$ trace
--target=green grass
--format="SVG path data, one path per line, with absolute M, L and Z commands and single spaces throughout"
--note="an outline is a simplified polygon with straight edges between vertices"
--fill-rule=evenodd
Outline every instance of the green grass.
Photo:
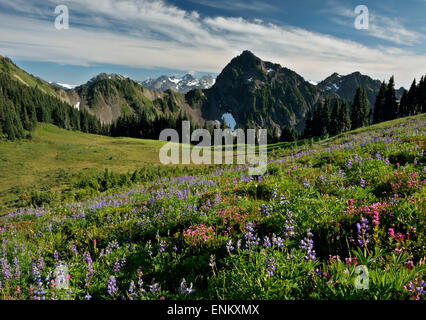
M 116 183 L 130 179 L 128 175 L 103 174 L 103 178 L 82 183 L 82 187 L 99 184 L 109 186 L 104 194 L 96 194 L 88 201 L 49 203 L 50 193 L 36 193 L 34 199 L 43 205 L 46 199 L 50 206 L 35 210 L 31 207 L 0 217 L 2 280 L 0 299 L 36 299 L 40 298 L 83 299 L 87 298 L 112 300 L 131 299 L 210 299 L 261 300 L 265 299 L 362 300 L 390 299 L 394 300 L 425 299 L 425 241 L 426 157 L 424 153 L 425 115 L 385 123 L 332 138 L 324 137 L 314 144 L 309 141 L 269 146 L 276 157 L 268 166 L 268 173 L 261 177 L 249 177 L 245 168 L 229 168 L 217 173 L 210 167 L 203 173 L 175 172 L 173 168 L 158 166 L 163 170 L 133 181 L 144 181 L 139 185 Z M 56 159 L 57 155 L 66 152 L 61 147 L 51 162 L 68 164 L 85 162 L 101 166 L 109 149 L 144 146 L 155 149 L 156 142 L 77 135 L 51 127 L 43 128 L 32 143 L 50 146 L 67 145 L 71 158 Z M 45 280 L 59 264 L 67 266 L 70 276 L 70 291 L 54 287 Z M 357 265 L 368 269 L 368 287 L 357 288 Z M 193 286 L 195 292 L 182 292 L 182 288 Z M 15 143 L 16 150 L 28 142 Z M 62 171 L 61 176 L 66 177 L 70 169 Z
M 43 92 L 50 95 L 57 97 L 57 89 L 47 83 L 36 77 L 27 73 L 12 63 L 12 62 L 8 61 L 1 56 L 0 57 L 0 72 L 4 72 L 10 75 L 13 79 L 18 80 L 23 83 L 32 88 L 37 88 Z
M 24 140 L 16 142 L 0 141 L 0 212 L 11 206 L 6 203 L 13 202 L 19 195 L 19 191 L 42 189 L 59 189 L 68 185 L 73 182 L 81 171 L 103 171 L 107 168 L 113 172 L 123 173 L 147 166 L 159 165 L 158 153 L 164 143 L 159 141 L 124 138 L 113 138 L 60 129 L 54 125 L 42 123 L 38 125 L 32 140 Z
M 26 193 L 37 190 L 47 190 L 59 191 L 71 188 L 84 175 L 101 175 L 105 169 L 113 172 L 126 173 L 145 167 L 159 166 L 159 151 L 164 142 L 129 138 L 114 138 L 60 129 L 53 125 L 43 123 L 38 125 L 32 140 L 24 140 L 15 142 L 5 141 L 0 141 L 0 214 L 17 207 L 19 198 Z M 348 137 L 354 134 L 360 134 L 385 128 L 392 128 L 404 122 L 426 121 L 426 114 L 417 116 L 405 118 L 379 124 L 349 132 L 330 138 L 326 137 L 295 141 L 297 142 L 270 144 L 267 149 L 269 159 L 282 157 L 298 151 L 318 148 L 319 144 L 339 143 L 346 141 Z

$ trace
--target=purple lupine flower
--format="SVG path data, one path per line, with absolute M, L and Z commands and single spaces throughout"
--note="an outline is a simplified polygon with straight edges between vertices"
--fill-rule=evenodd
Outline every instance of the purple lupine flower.
M 159 253 L 161 253 L 165 252 L 165 248 L 167 245 L 166 241 L 162 240 L 161 242 L 160 240 L 159 249 Z
M 260 239 L 254 234 L 252 233 L 254 232 L 253 225 L 252 223 L 247 223 L 245 227 L 246 231 L 244 234 L 245 240 L 246 238 L 246 243 L 245 245 L 247 249 L 247 251 L 253 247 L 259 245 L 259 243 Z
M 369 241 L 369 235 L 367 231 L 370 230 L 368 223 L 368 219 L 364 218 L 361 215 L 361 224 L 359 223 L 356 224 L 358 237 L 358 245 L 359 243 L 360 247 L 363 247 L 367 245 Z
M 214 203 L 214 207 L 217 207 L 219 204 L 221 199 L 221 195 L 220 192 L 215 195 Z
M 293 215 L 291 211 L 287 210 L 286 214 L 288 219 L 286 221 L 285 219 L 284 228 L 284 235 L 286 238 L 290 238 L 294 236 L 295 234 L 294 232 L 295 228 L 294 226 L 295 222 L 292 218 Z
M 227 242 L 226 246 L 227 252 L 230 254 L 234 249 L 232 239 L 231 239 Z
M 109 243 L 108 244 L 105 251 L 105 255 L 108 255 L 112 253 L 113 249 L 119 249 L 120 246 L 119 245 L 117 241 L 113 241 Z
M 121 265 L 118 258 L 117 258 L 114 265 L 114 270 L 116 273 L 120 272 L 121 266 Z
M 139 290 L 141 293 L 145 293 L 146 292 L 144 288 L 143 289 L 143 285 L 142 274 L 141 267 L 138 267 L 137 271 L 138 279 L 138 284 Z
M 54 254 L 55 268 L 58 264 L 59 266 L 59 255 L 57 251 L 55 249 Z
M 157 293 L 159 292 L 158 283 L 154 283 L 154 284 L 149 286 L 150 290 L 150 291 L 152 294 Z
M 14 278 L 17 280 L 21 279 L 20 278 L 20 273 L 21 275 L 20 270 L 19 261 L 18 257 L 15 257 L 14 260 L 14 269 L 15 267 Z
M 271 242 L 269 237 L 268 236 L 264 236 L 263 247 L 266 248 L 270 248 L 271 246 Z
M 186 284 L 186 282 L 185 278 L 183 278 L 180 284 L 180 285 L 179 289 L 180 293 L 185 294 L 190 294 L 194 292 L 196 291 L 193 288 L 193 284 L 191 281 L 189 288 Z
M 107 289 L 108 292 L 110 296 L 114 296 L 118 289 L 117 290 L 116 284 L 116 280 L 114 276 L 110 276 L 108 280 Z
M 262 204 L 259 209 L 260 213 L 265 216 L 269 216 L 272 212 L 272 210 L 273 210 L 271 205 Z
M 14 249 L 13 252 L 13 256 L 16 256 L 17 254 L 18 249 L 19 247 L 18 243 L 15 243 Z
M 76 255 L 78 254 L 77 248 L 75 242 L 76 241 L 72 241 L 70 245 L 70 249 L 73 254 Z
M 85 285 L 87 288 L 90 284 L 90 279 L 94 274 L 94 270 L 92 264 L 92 260 L 91 256 L 89 252 L 85 252 L 83 256 L 84 258 L 84 260 L 87 265 L 87 271 L 85 281 Z
M 41 270 L 43 270 L 45 265 L 44 260 L 44 258 L 42 257 L 38 260 L 37 265 L 37 267 Z
M 305 259 L 314 261 L 316 257 L 316 253 L 314 249 L 313 251 L 314 245 L 313 240 L 311 239 L 313 236 L 309 228 L 307 231 L 307 237 L 306 237 L 302 240 L 301 240 L 299 248 L 305 250 L 306 250 L 306 254 Z
M 274 274 L 275 269 L 276 271 L 276 263 L 274 258 L 272 256 L 266 263 L 266 277 L 272 277 Z
M 135 295 L 136 297 L 136 291 L 135 293 L 136 287 L 134 281 L 132 280 L 129 287 L 128 291 L 130 295 L 129 299 L 132 300 L 134 300 Z
M 210 259 L 209 266 L 213 268 L 214 268 L 216 264 L 216 260 L 215 255 L 212 254 L 210 257 Z
M 5 258 L 1 258 L 0 261 L 3 277 L 5 283 L 7 284 L 12 277 L 11 267 L 10 266 L 7 259 Z
M 284 242 L 283 244 L 284 240 L 280 237 L 276 237 L 276 236 L 274 233 L 272 237 L 272 242 L 276 247 L 280 248 L 284 247 Z
M 148 245 L 148 249 L 147 252 L 148 252 L 150 257 L 152 257 L 152 252 L 151 248 L 152 250 L 151 240 L 149 240 L 147 244 Z
M 287 198 L 282 194 L 281 193 L 280 199 L 280 203 L 281 205 L 285 204 L 289 204 L 290 202 L 290 201 L 285 199 Z
M 278 194 L 278 190 L 277 186 L 275 186 L 273 191 L 272 194 L 272 199 L 275 199 L 276 198 Z

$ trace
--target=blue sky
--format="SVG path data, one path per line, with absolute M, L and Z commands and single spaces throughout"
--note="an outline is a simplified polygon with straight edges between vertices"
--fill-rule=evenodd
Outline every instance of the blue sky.
M 413 79 L 426 73 L 426 0 L 388 1 L 316 0 L 296 1 L 214 0 L 30 0 L 0 0 L 0 55 L 9 56 L 20 66 L 29 72 L 50 81 L 72 84 L 83 83 L 100 72 L 123 74 L 139 81 L 165 74 L 178 76 L 189 72 L 199 76 L 206 74 L 216 75 L 234 57 L 247 48 L 263 59 L 278 63 L 299 73 L 307 80 L 320 81 L 334 72 L 346 74 L 358 71 L 381 80 L 395 75 L 397 85 L 408 87 Z M 57 5 L 66 5 L 69 9 L 70 29 L 58 31 L 53 24 L 57 15 L 54 11 Z M 354 10 L 357 5 L 367 5 L 369 12 L 369 30 L 357 30 L 354 26 L 355 15 Z

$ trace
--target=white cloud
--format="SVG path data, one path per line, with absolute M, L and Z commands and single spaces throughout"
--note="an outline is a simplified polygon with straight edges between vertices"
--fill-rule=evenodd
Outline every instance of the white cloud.
M 276 10 L 276 7 L 270 4 L 264 2 L 244 0 L 231 0 L 233 1 L 225 0 L 216 0 L 212 1 L 206 0 L 188 0 L 196 4 L 218 9 L 229 11 L 242 10 L 260 12 L 271 11 Z
M 367 30 L 363 30 L 368 35 L 380 39 L 386 40 L 392 43 L 399 45 L 413 46 L 421 42 L 425 38 L 424 34 L 411 30 L 404 26 L 397 16 L 390 17 L 378 14 L 369 10 L 369 27 Z M 337 3 L 332 1 L 331 10 L 326 10 L 340 18 L 332 18 L 332 20 L 341 25 L 345 25 L 350 27 L 354 26 L 353 22 L 354 22 L 356 15 L 353 9 L 352 10 Z
M 218 17 L 202 17 L 196 12 L 189 12 L 167 4 L 163 1 L 145 0 L 95 0 L 89 1 L 74 0 L 63 2 L 70 6 L 70 29 L 59 31 L 54 28 L 53 4 L 52 9 L 52 21 L 8 14 L 0 13 L 0 53 L 18 59 L 87 65 L 101 63 L 150 68 L 161 67 L 185 71 L 190 70 L 217 73 L 236 55 L 248 48 L 263 59 L 279 63 L 301 74 L 307 79 L 322 79 L 334 72 L 344 74 L 359 71 L 379 79 L 387 79 L 394 73 L 398 85 L 409 86 L 414 77 L 420 78 L 422 70 L 418 67 L 426 65 L 426 55 L 419 55 L 409 50 L 395 47 L 381 47 L 373 48 L 354 42 L 289 26 L 281 27 L 260 20 L 250 21 L 240 18 Z M 19 9 L 24 12 L 31 10 L 38 4 L 34 1 Z M 10 0 L 0 0 L 1 4 Z

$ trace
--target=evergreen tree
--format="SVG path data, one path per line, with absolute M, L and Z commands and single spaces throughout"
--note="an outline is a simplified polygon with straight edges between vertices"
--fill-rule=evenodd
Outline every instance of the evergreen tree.
M 392 76 L 389 81 L 388 85 L 387 86 L 387 90 L 385 96 L 385 105 L 384 120 L 386 121 L 396 119 L 398 115 L 398 105 L 396 97 L 395 87 L 394 76 Z
M 408 91 L 406 90 L 404 90 L 403 94 L 400 101 L 399 110 L 399 116 L 402 117 L 409 116 L 410 114 L 409 106 L 408 101 Z
M 280 141 L 283 142 L 292 142 L 297 140 L 298 139 L 298 135 L 297 131 L 293 128 L 289 128 L 288 126 L 284 126 L 281 133 Z
M 356 129 L 362 127 L 370 125 L 370 108 L 369 110 L 367 95 L 365 89 L 359 87 L 356 92 L 352 108 L 351 123 L 352 129 Z
M 324 103 L 321 107 L 320 114 L 319 124 L 320 130 L 320 136 L 327 134 L 330 127 L 330 103 L 329 99 L 326 99 Z
M 416 81 L 416 79 L 414 79 L 410 88 L 407 95 L 407 115 L 413 115 L 417 113 L 418 107 L 418 89 Z
M 330 126 L 330 106 L 328 98 L 326 101 L 321 101 L 321 103 L 314 110 L 313 114 L 312 119 L 309 124 L 311 126 L 309 130 L 312 136 L 322 136 L 328 133 L 328 130 Z
M 418 91 L 418 99 L 419 105 L 418 112 L 426 113 L 426 76 L 423 76 L 419 84 Z
M 323 103 L 325 102 L 321 101 L 320 105 L 315 108 L 313 113 L 312 120 L 312 125 L 313 123 L 312 130 L 312 136 L 321 136 L 322 134 L 322 130 L 319 123 L 321 116 L 323 105 Z
M 340 113 L 338 113 L 338 117 L 340 125 L 341 130 L 340 133 L 346 132 L 351 130 L 351 124 L 349 107 L 348 103 L 345 101 L 344 100 L 340 109 Z
M 307 138 L 313 137 L 313 123 L 312 114 L 311 110 L 309 110 L 305 123 L 304 137 Z
M 380 88 L 379 92 L 376 98 L 373 115 L 373 123 L 378 123 L 384 121 L 385 121 L 385 115 L 384 117 L 385 109 L 385 98 L 387 89 L 387 85 L 385 81 L 383 81 Z
M 340 121 L 339 116 L 342 112 L 341 107 L 342 109 L 340 100 L 336 100 L 336 101 L 332 110 L 330 119 L 330 123 L 328 131 L 331 135 L 336 135 L 342 132 L 342 127 Z

